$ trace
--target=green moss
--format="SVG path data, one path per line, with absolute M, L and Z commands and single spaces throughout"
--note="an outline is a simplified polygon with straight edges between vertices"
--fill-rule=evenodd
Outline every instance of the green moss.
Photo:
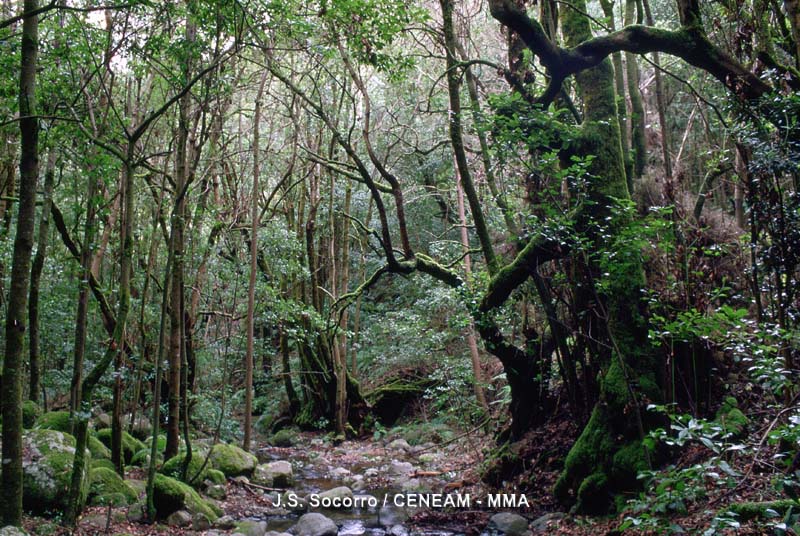
M 106 468 L 114 471 L 116 470 L 113 464 L 110 459 L 93 459 L 91 466 L 93 470 L 99 468 Z
M 800 502 L 790 499 L 782 500 L 759 502 L 751 502 L 735 503 L 729 506 L 727 510 L 737 514 L 737 520 L 742 521 L 747 521 L 752 519 L 766 517 L 766 511 L 771 510 L 779 514 L 778 518 L 783 517 L 790 508 L 795 512 L 800 511 Z
M 200 456 L 195 453 L 192 457 L 187 470 L 187 483 L 191 480 L 191 485 L 196 488 L 201 487 L 204 481 L 209 477 L 207 473 L 213 469 L 210 462 L 205 463 L 205 456 Z M 163 474 L 170 477 L 181 480 L 182 471 L 185 458 L 185 453 L 181 453 L 171 458 L 165 462 L 159 471 Z M 223 476 L 223 482 L 225 477 Z
M 257 464 L 257 458 L 253 455 L 236 446 L 222 443 L 214 446 L 211 451 L 210 462 L 213 468 L 218 470 L 225 474 L 226 477 L 233 477 L 243 475 L 251 475 Z
M 297 442 L 297 434 L 294 430 L 288 429 L 283 429 L 272 435 L 268 441 L 270 445 L 277 447 L 293 447 Z
M 26 429 L 32 428 L 35 424 L 37 420 L 41 415 L 42 411 L 38 404 L 30 400 L 26 400 L 23 404 L 22 408 L 23 420 L 23 427 Z
M 634 441 L 622 447 L 614 453 L 612 463 L 611 476 L 620 489 L 633 489 L 637 487 L 638 483 L 637 477 L 639 473 L 648 469 L 647 453 L 643 444 L 639 441 Z
M 154 483 L 154 500 L 157 516 L 162 520 L 177 510 L 184 509 L 192 513 L 204 513 L 213 523 L 222 513 L 218 507 L 202 499 L 194 489 L 184 483 L 161 474 L 157 474 Z
M 93 435 L 89 435 L 87 439 L 87 448 L 91 453 L 93 458 L 98 459 L 111 459 L 111 451 L 98 439 Z
M 157 452 L 163 452 L 166 447 L 166 436 L 162 435 L 158 435 L 156 443 Z M 144 444 L 148 449 L 148 453 L 152 443 L 152 435 L 144 440 Z
M 70 424 L 69 411 L 55 411 L 45 413 L 36 420 L 34 427 L 38 429 L 45 429 L 54 430 L 70 434 L 71 428 Z
M 143 442 L 139 441 L 128 433 L 124 431 L 122 433 L 122 453 L 126 464 L 130 464 L 133 457 L 137 452 L 146 448 Z M 111 448 L 111 433 L 112 431 L 109 427 L 96 432 L 97 439 L 99 439 L 106 447 Z
M 745 414 L 738 408 L 733 408 L 725 414 L 718 418 L 725 432 L 732 434 L 733 437 L 741 437 L 744 433 L 749 423 L 749 420 Z
M 43 457 L 25 466 L 23 480 L 23 504 L 26 509 L 36 512 L 51 511 L 65 511 L 67 507 L 74 455 L 70 452 L 64 452 L 52 451 Z M 81 505 L 85 504 L 89 490 L 89 479 L 90 473 L 87 467 L 82 484 L 79 499 Z
M 205 475 L 207 479 L 216 485 L 223 485 L 226 483 L 226 479 L 225 474 L 218 470 L 212 468 L 207 470 Z
M 149 446 L 146 448 L 138 451 L 132 458 L 129 465 L 140 467 L 144 467 L 148 466 L 150 458 L 150 448 Z M 163 456 L 161 452 L 157 452 L 157 463 L 159 464 L 163 462 Z
M 125 505 L 135 503 L 138 497 L 135 490 L 129 485 L 112 469 L 101 467 L 93 469 L 91 474 L 89 494 L 90 504 L 97 505 Z
M 578 498 L 575 510 L 589 514 L 601 514 L 608 511 L 612 497 L 608 479 L 604 472 L 596 472 L 583 480 L 577 494 Z

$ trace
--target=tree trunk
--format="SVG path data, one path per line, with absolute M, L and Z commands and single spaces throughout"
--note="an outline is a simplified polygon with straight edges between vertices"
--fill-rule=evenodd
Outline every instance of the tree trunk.
M 633 176 L 628 178 L 628 191 L 633 192 L 633 180 L 641 177 L 644 172 L 647 161 L 647 153 L 645 133 L 645 115 L 639 83 L 640 79 L 637 54 L 625 52 L 628 92 L 631 104 L 631 148 L 633 160 Z M 625 25 L 641 24 L 642 18 L 637 6 L 637 0 L 626 0 L 625 11 Z
M 45 174 L 44 193 L 39 224 L 36 253 L 32 262 L 29 301 L 29 335 L 30 377 L 28 398 L 34 402 L 38 402 L 41 384 L 40 378 L 41 372 L 39 340 L 39 321 L 38 314 L 40 278 L 43 270 L 49 236 L 50 208 L 55 177 L 56 151 L 51 149 L 48 159 Z
M 250 260 L 250 266 L 246 323 L 245 389 L 245 397 L 243 449 L 249 452 L 251 439 L 253 392 L 254 343 L 255 299 L 256 276 L 258 265 L 258 236 L 260 211 L 259 206 L 259 199 L 260 195 L 259 184 L 260 167 L 259 140 L 261 113 L 261 102 L 268 73 L 265 69 L 261 79 L 256 97 L 253 124 L 253 183 L 251 201 Z
M 666 120 L 666 113 L 667 105 L 661 68 L 660 54 L 654 51 L 653 56 L 654 71 L 656 90 L 656 96 L 661 134 L 662 155 L 664 165 L 665 177 L 669 179 L 673 175 L 670 151 L 669 149 L 670 143 L 669 129 Z M 646 21 L 649 26 L 655 26 L 654 19 L 650 7 L 649 0 L 642 0 L 643 5 L 646 17 Z
M 35 219 L 36 190 L 39 170 L 38 149 L 38 120 L 36 116 L 36 97 L 35 90 L 38 48 L 38 16 L 30 14 L 38 8 L 38 0 L 24 0 L 24 14 L 21 41 L 21 67 L 19 83 L 20 167 L 20 191 L 16 233 L 14 245 L 5 334 L 5 355 L 3 363 L 2 408 L 2 489 L 0 493 L 0 517 L 3 525 L 21 526 L 23 473 L 22 468 L 22 387 L 23 369 L 22 356 L 27 308 L 28 291 Z
M 631 156 L 630 140 L 628 134 L 628 124 L 626 98 L 626 87 L 624 66 L 621 52 L 615 52 L 611 55 L 614 68 L 617 109 L 617 113 L 623 154 L 623 158 L 625 163 L 626 177 L 632 177 L 633 171 L 633 162 Z M 612 32 L 616 31 L 616 19 L 614 11 L 614 0 L 601 0 L 600 4 L 608 23 L 609 28 Z
M 605 338 L 610 349 L 600 364 L 605 372 L 600 381 L 600 399 L 593 410 L 589 420 L 567 457 L 564 470 L 555 487 L 556 496 L 564 503 L 577 502 L 575 510 L 585 512 L 602 512 L 612 507 L 611 498 L 615 491 L 635 488 L 637 472 L 649 468 L 649 456 L 642 442 L 645 425 L 642 419 L 643 400 L 657 401 L 659 397 L 655 363 L 647 351 L 647 323 L 641 311 L 641 289 L 645 282 L 642 267 L 636 260 L 630 260 L 608 282 L 604 293 L 596 297 L 607 328 Z M 589 195 L 594 203 L 579 216 L 579 227 L 590 236 L 592 251 L 607 251 L 625 245 L 615 242 L 614 234 L 624 222 L 613 223 L 615 227 L 598 234 L 595 229 L 608 219 L 613 199 L 629 199 L 618 129 L 611 62 L 605 60 L 597 66 L 576 75 L 576 82 L 584 104 L 585 120 L 576 141 L 575 153 L 597 155 L 589 170 L 594 176 Z M 586 14 L 586 4 L 583 0 L 573 3 L 576 9 L 562 11 L 562 26 L 568 47 L 591 38 L 590 22 Z M 598 267 L 590 260 L 588 269 L 599 278 Z

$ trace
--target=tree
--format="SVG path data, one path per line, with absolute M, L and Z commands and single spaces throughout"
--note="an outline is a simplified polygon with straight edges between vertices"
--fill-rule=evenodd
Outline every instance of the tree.
M 22 504 L 22 389 L 23 372 L 22 359 L 24 335 L 27 316 L 27 303 L 35 219 L 36 190 L 39 170 L 38 141 L 39 132 L 36 102 L 36 79 L 38 48 L 38 17 L 35 13 L 38 7 L 38 0 L 25 0 L 23 7 L 22 46 L 19 82 L 20 172 L 19 208 L 17 214 L 17 221 L 6 322 L 5 345 L 5 355 L 3 363 L 2 398 L 2 522 L 7 525 L 21 526 Z

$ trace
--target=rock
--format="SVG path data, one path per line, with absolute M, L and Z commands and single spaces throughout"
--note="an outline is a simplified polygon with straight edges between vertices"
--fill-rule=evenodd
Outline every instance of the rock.
M 122 453 L 126 464 L 130 464 L 135 454 L 141 450 L 145 449 L 147 445 L 132 436 L 127 431 L 122 431 Z M 111 449 L 111 428 L 106 428 L 101 430 L 97 431 L 96 436 L 107 448 Z
M 378 521 L 381 526 L 388 528 L 401 524 L 407 520 L 409 516 L 404 510 L 399 509 L 389 506 L 384 506 L 379 510 L 378 517 Z
M 142 523 L 146 519 L 147 515 L 146 510 L 147 512 L 146 504 L 142 501 L 135 503 L 128 508 L 126 516 L 129 522 L 134 523 Z
M 387 533 L 388 536 L 408 536 L 409 534 L 408 530 L 404 526 L 400 525 L 394 525 Z
M 212 468 L 219 470 L 227 477 L 232 477 L 252 474 L 257 464 L 257 458 L 251 454 L 234 445 L 221 443 L 214 446 L 211 451 L 210 462 Z
M 227 490 L 225 485 L 212 484 L 212 485 L 206 487 L 205 494 L 209 497 L 216 500 L 224 500 L 227 496 Z
M 134 466 L 146 468 L 149 464 L 150 458 L 150 448 L 149 446 L 135 453 L 130 462 L 129 465 Z M 157 463 L 161 464 L 163 460 L 163 456 L 160 450 L 157 454 Z
M 0 536 L 28 536 L 27 532 L 17 527 L 9 525 L 4 527 L 0 528 Z
M 110 459 L 93 459 L 91 463 L 92 470 L 103 467 L 111 470 L 115 471 L 114 465 Z
M 551 527 L 549 527 L 549 523 L 563 519 L 566 514 L 559 512 L 555 512 L 546 514 L 536 519 L 530 524 L 530 528 L 533 533 L 540 533 L 547 534 L 551 532 Z
M 394 440 L 387 445 L 387 448 L 394 450 L 398 450 L 406 452 L 412 448 L 409 444 L 405 439 L 400 438 Z
M 287 491 L 280 497 L 280 504 L 295 513 L 306 512 L 308 509 L 308 501 L 306 498 L 298 496 L 295 491 Z
M 136 502 L 138 495 L 135 489 L 127 483 L 113 470 L 104 467 L 100 467 L 92 470 L 91 474 L 89 492 L 90 505 L 111 505 L 115 506 L 126 505 Z
M 94 459 L 111 459 L 111 453 L 110 449 L 103 444 L 97 437 L 93 435 L 89 435 L 87 438 L 87 447 L 91 454 Z
M 294 446 L 297 442 L 297 433 L 291 430 L 285 429 L 279 431 L 272 435 L 268 441 L 270 445 L 277 447 L 281 447 L 285 448 Z
M 332 520 L 319 513 L 307 513 L 300 517 L 293 530 L 296 536 L 336 536 L 338 533 L 338 527 Z
M 436 461 L 437 457 L 434 453 L 427 453 L 420 454 L 418 459 L 422 463 L 429 464 L 435 461 Z
M 207 530 L 211 528 L 212 524 L 208 517 L 205 514 L 197 512 L 192 518 L 192 526 L 193 530 L 198 531 L 203 531 Z
M 264 536 L 293 536 L 289 533 L 285 532 L 269 531 L 267 532 L 266 532 Z
M 186 483 L 190 483 L 196 489 L 200 489 L 206 479 L 208 479 L 208 472 L 212 470 L 210 462 L 206 463 L 205 457 L 194 454 L 189 463 L 186 473 Z M 181 480 L 186 454 L 182 452 L 166 461 L 158 472 L 170 477 Z
M 145 439 L 149 436 L 152 430 L 152 426 L 150 420 L 144 416 L 140 415 L 136 417 L 133 423 L 130 427 L 130 433 L 136 438 L 143 441 Z
M 339 486 L 326 491 L 319 494 L 319 499 L 341 499 L 345 498 L 352 499 L 354 495 L 351 489 L 345 486 Z
M 380 471 L 376 468 L 372 467 L 365 470 L 364 475 L 364 476 L 368 478 L 372 478 L 377 477 L 380 473 Z
M 22 440 L 23 452 L 23 505 L 25 509 L 37 512 L 49 510 L 56 511 L 66 511 L 70 486 L 75 448 L 75 438 L 69 434 L 50 429 L 32 429 L 24 432 Z M 91 455 L 87 450 L 80 500 L 81 505 L 85 504 L 89 491 L 89 479 L 91 464 Z
M 187 527 L 191 524 L 193 519 L 192 514 L 184 510 L 178 510 L 169 515 L 166 520 L 168 525 L 174 527 Z
M 177 510 L 186 510 L 192 514 L 203 513 L 213 522 L 222 512 L 216 506 L 201 498 L 197 492 L 187 484 L 161 474 L 157 474 L 155 479 L 154 496 L 154 502 L 158 518 L 165 518 Z
M 236 524 L 232 516 L 228 515 L 223 515 L 225 516 L 220 517 L 213 523 L 213 527 L 218 529 L 225 530 L 233 529 L 236 525 Z
M 34 428 L 39 429 L 46 429 L 59 431 L 65 433 L 69 433 L 71 429 L 70 423 L 69 412 L 67 411 L 55 411 L 42 414 L 35 422 Z
M 275 461 L 269 463 L 258 465 L 253 472 L 252 479 L 253 483 L 264 486 L 269 487 L 287 488 L 294 484 L 292 465 L 286 461 Z
M 245 485 L 250 483 L 250 479 L 245 476 L 239 476 L 232 478 L 232 482 L 239 485 Z
M 351 471 L 345 468 L 341 467 L 336 467 L 338 468 L 332 469 L 329 473 L 329 477 L 336 479 L 342 479 L 347 476 L 351 475 Z
M 134 479 L 126 479 L 125 482 L 135 490 L 138 496 L 146 491 L 146 481 L 142 480 Z
M 111 427 L 112 421 L 111 416 L 104 412 L 100 412 L 102 413 L 97 414 L 94 421 L 94 427 L 98 430 Z
M 520 515 L 507 512 L 503 512 L 495 514 L 491 517 L 488 526 L 489 530 L 495 530 L 503 533 L 507 536 L 523 536 L 528 530 L 528 520 Z
M 403 480 L 400 486 L 403 492 L 418 492 L 425 491 L 426 487 L 420 479 L 416 478 L 410 478 L 412 479 Z
M 26 400 L 22 406 L 22 410 L 23 428 L 28 429 L 32 428 L 35 424 L 37 420 L 42 414 L 42 410 L 38 404 L 30 400 Z
M 414 470 L 412 463 L 399 461 L 394 460 L 391 464 L 391 469 L 394 474 L 399 475 L 406 475 L 412 473 Z
M 267 526 L 266 522 L 262 521 L 240 521 L 236 526 L 236 532 L 246 536 L 264 536 L 266 532 Z

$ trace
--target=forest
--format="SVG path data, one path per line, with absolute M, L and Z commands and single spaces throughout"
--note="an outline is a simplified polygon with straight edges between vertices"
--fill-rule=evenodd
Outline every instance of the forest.
M 384 536 L 670 534 L 794 535 L 800 533 L 800 61 L 800 0 L 0 0 L 0 318 L 2 322 L 0 535 L 189 534 L 252 536 Z

